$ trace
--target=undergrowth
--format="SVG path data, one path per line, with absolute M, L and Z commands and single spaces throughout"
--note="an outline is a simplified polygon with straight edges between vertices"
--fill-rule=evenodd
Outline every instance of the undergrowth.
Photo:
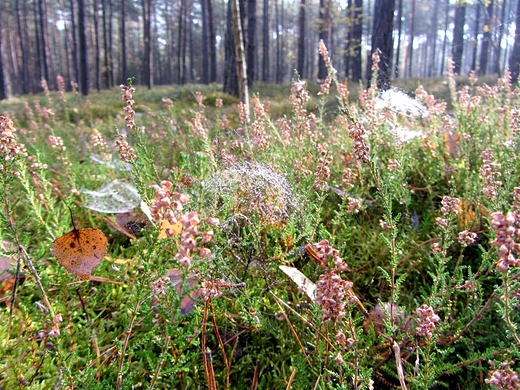
M 264 100 L 260 92 L 251 101 L 251 112 L 213 86 L 196 93 L 191 87 L 142 93 L 129 85 L 121 87 L 123 102 L 117 110 L 105 101 L 117 99 L 115 92 L 100 93 L 92 103 L 73 93 L 47 93 L 15 102 L 1 118 L 0 167 L 2 262 L 0 324 L 0 388 L 165 388 L 292 389 L 451 388 L 518 388 L 518 325 L 520 212 L 519 161 L 520 139 L 518 94 L 507 74 L 493 86 L 479 85 L 473 76 L 467 85 L 458 85 L 452 74 L 446 81 L 451 101 L 450 109 L 419 86 L 414 92 L 364 90 L 353 100 L 346 84 L 340 83 L 323 47 L 321 51 L 329 65 L 329 76 L 313 95 L 304 81 L 295 79 L 288 97 Z M 107 254 L 88 281 L 79 279 L 60 265 L 50 251 L 53 241 L 70 230 L 89 227 L 101 229 L 108 238 Z

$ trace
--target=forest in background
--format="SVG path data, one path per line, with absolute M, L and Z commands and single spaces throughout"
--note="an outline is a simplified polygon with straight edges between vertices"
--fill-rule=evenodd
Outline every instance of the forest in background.
M 247 79 L 250 86 L 256 81 L 268 83 L 287 83 L 298 73 L 303 79 L 322 80 L 327 76 L 327 68 L 318 52 L 318 41 L 323 40 L 339 76 L 356 82 L 370 77 L 371 50 L 376 47 L 382 50 L 381 72 L 388 77 L 435 77 L 444 75 L 448 58 L 454 58 L 456 74 L 467 75 L 473 69 L 478 75 L 502 74 L 513 60 L 517 9 L 520 4 L 512 0 L 435 0 L 424 2 L 413 0 L 240 0 L 234 1 L 216 0 L 58 0 L 8 0 L 0 3 L 0 78 L 0 98 L 42 91 L 41 80 L 45 78 L 51 90 L 57 90 L 59 81 L 69 90 L 78 89 L 86 95 L 90 89 L 107 89 L 125 82 L 130 77 L 135 77 L 134 83 L 148 86 L 169 84 L 204 83 L 222 83 L 225 91 L 237 95 L 236 41 L 233 4 L 241 16 L 241 43 L 244 49 L 243 63 L 247 63 Z

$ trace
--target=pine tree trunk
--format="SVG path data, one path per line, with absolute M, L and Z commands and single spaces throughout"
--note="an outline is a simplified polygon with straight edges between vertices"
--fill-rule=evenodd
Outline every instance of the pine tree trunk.
M 177 55 L 177 81 L 180 85 L 185 83 L 185 60 L 186 38 L 185 18 L 186 10 L 186 0 L 181 0 L 180 5 L 179 13 L 178 32 L 178 38 L 177 42 L 178 46 Z
M 432 29 L 430 33 L 429 38 L 430 44 L 428 44 L 428 48 L 431 48 L 431 52 L 429 52 L 428 56 L 427 67 L 427 71 L 426 73 L 427 77 L 432 77 L 434 74 L 435 65 L 436 57 L 437 36 L 438 18 L 438 14 L 440 7 L 440 0 L 435 0 L 434 11 L 433 9 L 434 15 L 432 23 Z
M 518 0 L 517 5 L 517 9 L 515 17 L 515 37 L 514 44 L 509 61 L 509 67 L 511 75 L 513 82 L 517 85 L 519 75 L 520 71 L 520 0 Z
M 352 81 L 357 82 L 362 79 L 362 42 L 363 20 L 363 0 L 354 0 L 354 8 L 352 14 L 353 18 L 353 22 L 351 38 L 351 55 L 350 59 L 351 79 Z
M 449 23 L 449 16 L 450 0 L 446 0 L 445 14 L 444 35 L 442 53 L 441 66 L 440 71 L 440 75 L 443 75 L 445 62 L 447 41 L 447 35 Z
M 79 59 L 78 46 L 76 29 L 76 24 L 75 20 L 76 18 L 74 6 L 74 0 L 70 0 L 71 22 L 72 37 L 73 45 L 73 54 L 72 52 L 74 67 L 74 77 L 75 77 L 74 81 L 78 83 L 80 78 L 79 71 Z
M 475 71 L 476 73 L 477 69 L 477 56 L 478 44 L 478 40 L 480 25 L 480 14 L 481 6 L 480 2 L 475 4 L 476 10 L 476 14 L 474 30 L 473 51 L 471 70 Z
M 244 47 L 244 42 L 241 15 L 241 9 L 239 0 L 230 0 L 231 6 L 233 40 L 235 48 L 237 73 L 238 89 L 238 98 L 245 104 L 247 116 L 249 116 L 249 107 L 248 84 L 247 70 L 246 55 Z
M 306 26 L 306 0 L 300 0 L 298 22 L 298 37 L 297 66 L 296 68 L 298 73 L 301 78 L 305 78 L 304 69 L 305 54 L 306 36 L 305 32 Z
M 233 39 L 233 28 L 231 6 L 231 2 L 228 0 L 227 7 L 226 29 L 224 42 L 225 50 L 225 60 L 223 76 L 223 91 L 234 96 L 238 97 L 238 85 L 236 61 L 235 45 Z
M 274 0 L 275 14 L 275 26 L 276 40 L 276 44 L 275 48 L 276 50 L 275 73 L 275 83 L 279 84 L 280 80 L 280 75 L 281 70 L 280 68 L 281 60 L 281 56 L 280 33 L 280 16 L 279 5 L 278 0 Z
M 27 94 L 29 92 L 28 85 L 27 54 L 25 48 L 25 40 L 23 36 L 22 29 L 23 29 L 22 22 L 21 12 L 19 2 L 21 0 L 16 0 L 15 5 L 17 24 L 18 42 L 19 40 L 21 59 L 21 89 L 23 94 Z
M 102 0 L 102 9 L 103 37 L 104 59 L 103 80 L 103 85 L 106 89 L 110 88 L 109 75 L 109 55 L 108 44 L 107 21 L 107 11 L 106 0 Z
M 79 40 L 80 74 L 80 88 L 83 95 L 89 95 L 89 75 L 87 55 L 87 40 L 86 35 L 85 12 L 85 5 L 84 0 L 78 0 L 78 28 Z
M 256 47 L 256 0 L 247 0 L 247 12 L 248 16 L 247 33 L 247 74 L 248 86 L 252 88 L 255 78 L 255 69 Z
M 399 78 L 399 72 L 400 56 L 401 46 L 402 24 L 402 23 L 403 0 L 399 0 L 398 7 L 398 13 L 397 17 L 398 23 L 398 39 L 396 52 L 395 61 L 395 78 Z
M 502 52 L 501 52 L 504 33 L 504 29 L 506 25 L 505 17 L 507 5 L 507 0 L 503 0 L 501 11 L 500 19 L 498 22 L 499 27 L 498 38 L 496 49 L 496 55 L 494 67 L 493 72 L 501 76 L 502 72 L 501 65 L 500 66 L 501 60 L 500 62 Z
M 493 10 L 494 0 L 490 0 L 486 8 L 485 17 L 485 22 L 483 28 L 483 38 L 480 56 L 480 64 L 479 75 L 483 75 L 487 74 L 487 69 L 488 63 L 489 53 L 491 46 L 491 25 L 493 17 Z
M 142 0 L 143 16 L 143 34 L 144 46 L 143 69 L 143 83 L 147 86 L 149 90 L 153 84 L 151 69 L 151 0 Z
M 41 43 L 42 57 L 43 73 L 42 77 L 48 82 L 50 82 L 49 77 L 49 69 L 48 65 L 49 57 L 47 45 L 47 40 L 48 38 L 46 32 L 46 19 L 47 21 L 46 12 L 46 8 L 43 0 L 39 0 L 38 3 L 40 30 L 39 29 Z
M 93 11 L 94 33 L 95 57 L 95 71 L 94 84 L 97 91 L 100 91 L 100 53 L 99 36 L 98 5 L 97 0 L 93 0 Z
M 125 0 L 121 0 L 121 12 L 120 16 L 121 20 L 120 27 L 121 52 L 121 77 L 122 81 L 121 82 L 126 84 L 128 76 L 127 73 L 126 49 L 126 31 L 125 12 L 126 14 L 125 7 Z
M 2 27 L 3 29 L 2 22 L 2 17 L 0 17 L 0 100 L 4 100 L 8 97 L 7 94 L 6 81 L 4 71 L 4 67 L 3 56 L 1 55 L 3 52 Z M 3 9 L 5 5 L 3 3 L 1 4 L 0 5 L 0 10 L 3 15 Z
M 211 84 L 217 81 L 217 68 L 216 45 L 216 38 L 214 24 L 214 16 L 213 5 L 212 0 L 207 0 L 208 25 L 209 38 L 210 72 L 209 76 Z
M 452 58 L 454 63 L 454 73 L 460 76 L 461 72 L 464 43 L 464 29 L 466 8 L 466 4 L 465 0 L 458 0 L 456 8 L 454 29 L 453 36 Z
M 390 76 L 393 69 L 391 65 L 392 58 L 393 42 L 392 38 L 395 4 L 395 0 L 375 0 L 374 13 L 372 43 L 372 54 L 378 49 L 380 59 L 377 84 L 379 88 L 385 90 L 390 87 Z M 370 84 L 372 76 L 372 55 L 370 55 L 367 62 L 367 78 Z
M 320 0 L 319 23 L 319 40 L 324 42 L 325 45 L 329 51 L 331 50 L 330 37 L 330 33 L 331 25 L 330 20 L 331 16 L 330 11 L 330 0 Z M 327 67 L 323 58 L 319 53 L 318 55 L 318 80 L 323 80 L 327 77 L 328 71 Z
M 262 82 L 269 82 L 269 0 L 263 0 L 263 28 L 262 35 L 263 39 L 262 44 Z
M 408 48 L 407 60 L 407 64 L 406 66 L 407 72 L 406 72 L 408 77 L 412 77 L 413 55 L 413 50 L 415 34 L 415 7 L 416 1 L 412 0 L 411 9 L 411 11 L 409 15 L 410 25 L 410 42 Z
M 203 63 L 201 75 L 201 80 L 203 84 L 209 84 L 209 67 L 204 65 L 210 63 L 209 54 L 209 47 L 210 43 L 209 34 L 208 18 L 207 5 L 207 0 L 200 0 L 201 5 L 202 27 L 202 61 Z

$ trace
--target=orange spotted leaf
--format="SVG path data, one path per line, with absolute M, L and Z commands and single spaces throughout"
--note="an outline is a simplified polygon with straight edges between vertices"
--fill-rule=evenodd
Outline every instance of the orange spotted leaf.
M 82 279 L 89 279 L 93 270 L 97 267 L 105 255 L 108 242 L 107 238 L 101 230 L 90 228 L 84 229 L 75 229 L 56 239 L 51 247 L 51 251 L 61 265 L 69 272 Z

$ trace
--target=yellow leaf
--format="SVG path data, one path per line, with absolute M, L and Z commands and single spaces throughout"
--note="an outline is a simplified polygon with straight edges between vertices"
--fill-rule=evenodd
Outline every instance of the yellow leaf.
M 160 228 L 160 233 L 158 237 L 158 239 L 164 239 L 172 235 L 180 235 L 182 231 L 182 224 L 179 220 L 176 224 L 171 224 L 167 221 L 163 221 Z M 170 235 L 166 234 L 168 229 L 170 231 Z

